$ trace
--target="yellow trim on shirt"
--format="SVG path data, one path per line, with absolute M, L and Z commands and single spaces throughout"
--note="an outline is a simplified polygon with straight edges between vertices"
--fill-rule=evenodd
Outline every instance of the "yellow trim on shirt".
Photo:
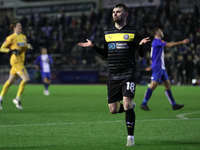
M 114 33 L 110 34 L 106 34 L 105 37 L 106 42 L 110 42 L 125 41 L 133 41 L 135 36 L 135 34 L 127 33 Z

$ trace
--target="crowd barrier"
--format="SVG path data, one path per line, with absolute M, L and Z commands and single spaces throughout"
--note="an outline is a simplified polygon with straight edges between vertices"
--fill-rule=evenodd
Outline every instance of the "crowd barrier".
M 51 80 L 52 84 L 91 84 L 106 83 L 107 81 L 107 72 L 97 71 L 99 70 L 91 71 L 68 71 L 56 70 L 51 72 Z M 147 72 L 142 69 L 137 71 L 137 83 L 140 84 L 146 84 L 150 81 L 151 73 L 152 72 Z M 37 84 L 38 83 L 42 83 L 42 81 L 40 71 L 33 69 L 27 69 L 30 79 L 30 81 L 29 83 Z M 0 84 L 3 84 L 8 78 L 9 74 L 9 70 L 7 69 L 0 71 Z M 19 77 L 15 82 L 15 83 L 19 83 L 21 80 Z

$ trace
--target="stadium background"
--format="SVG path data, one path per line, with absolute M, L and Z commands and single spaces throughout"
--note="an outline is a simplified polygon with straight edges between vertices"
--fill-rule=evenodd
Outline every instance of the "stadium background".
M 59 1 L 51 0 L 0 0 L 0 45 L 4 42 L 5 38 L 10 34 L 9 26 L 13 19 L 19 19 L 23 27 L 23 31 L 29 41 L 35 49 L 26 53 L 26 59 L 25 64 L 31 79 L 31 83 L 41 83 L 39 71 L 35 70 L 33 63 L 36 58 L 40 53 L 40 47 L 45 46 L 55 62 L 52 68 L 52 83 L 106 83 L 106 60 L 90 49 L 78 47 L 76 43 L 83 41 L 87 38 L 91 39 L 97 45 L 103 47 L 103 30 L 113 24 L 111 15 L 113 6 L 117 3 L 124 3 L 128 5 L 130 9 L 129 16 L 127 22 L 141 31 L 142 37 L 150 36 L 152 40 L 151 31 L 154 27 L 159 27 L 163 29 L 165 35 L 164 40 L 169 41 L 177 41 L 186 38 L 190 39 L 190 44 L 165 49 L 165 61 L 168 74 L 173 84 L 191 84 L 192 79 L 199 80 L 200 72 L 200 35 L 199 0 L 186 0 L 182 1 L 178 0 L 105 0 L 78 0 L 74 1 L 66 0 Z M 145 46 L 146 54 L 144 60 L 137 56 L 138 72 L 138 84 L 147 84 L 150 79 L 151 72 L 144 71 L 146 67 L 150 66 L 150 53 L 151 45 L 150 43 Z M 1 53 L 0 58 L 0 83 L 4 83 L 8 76 L 10 67 L 9 62 L 9 55 Z

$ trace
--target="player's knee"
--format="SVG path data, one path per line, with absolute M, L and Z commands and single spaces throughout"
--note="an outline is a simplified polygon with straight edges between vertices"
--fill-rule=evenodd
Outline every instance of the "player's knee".
M 171 84 L 169 84 L 171 83 L 167 84 L 165 88 L 167 89 L 165 90 L 170 90 L 171 88 Z
M 131 109 L 133 107 L 132 103 L 124 103 L 124 109 L 127 110 Z
M 31 80 L 28 78 L 24 80 L 26 83 L 27 83 Z
M 151 84 L 151 86 L 149 88 L 153 90 L 155 90 L 157 86 L 156 84 Z
M 117 108 L 113 107 L 110 107 L 109 109 L 111 114 L 117 114 Z
M 10 85 L 14 83 L 14 81 L 16 80 L 12 79 L 7 81 L 11 82 L 10 83 Z
M 43 82 L 48 84 L 49 83 L 47 79 L 45 78 L 44 77 Z

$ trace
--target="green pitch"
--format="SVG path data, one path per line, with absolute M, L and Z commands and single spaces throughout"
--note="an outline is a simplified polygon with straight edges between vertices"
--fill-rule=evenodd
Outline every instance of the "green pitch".
M 17 92 L 18 86 L 13 84 L 4 99 L 3 108 L 0 112 L 0 149 L 7 150 L 7 149 L 22 150 L 30 149 L 31 150 L 102 150 L 121 150 L 125 149 L 144 150 L 195 150 L 200 149 L 200 87 L 192 87 L 188 86 L 180 87 L 172 86 L 172 91 L 177 103 L 186 105 L 182 110 L 173 111 L 165 95 L 163 86 L 159 86 L 154 92 L 149 104 L 151 111 L 147 112 L 139 108 L 147 88 L 146 86 L 137 86 L 135 99 L 136 107 L 135 147 L 125 147 L 127 134 L 124 119 L 124 114 L 110 115 L 107 104 L 107 90 L 105 85 L 52 85 L 50 88 L 50 96 L 43 96 L 43 85 L 28 85 L 25 90 L 22 99 L 23 110 L 18 110 L 12 102 Z

